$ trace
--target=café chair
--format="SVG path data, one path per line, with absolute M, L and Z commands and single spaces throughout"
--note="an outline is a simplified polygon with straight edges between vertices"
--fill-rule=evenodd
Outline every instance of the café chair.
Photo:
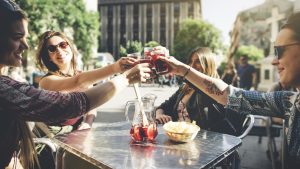
M 280 168 L 284 169 L 285 163 L 286 143 L 286 134 L 283 129 L 285 128 L 285 120 L 283 120 L 282 124 L 277 124 L 273 122 L 272 118 L 264 116 L 261 116 L 255 115 L 255 120 L 256 122 L 254 126 L 252 131 L 248 135 L 259 136 L 259 143 L 261 143 L 261 137 L 265 136 L 268 140 L 267 142 L 268 148 L 267 155 L 271 161 L 272 169 L 275 169 L 279 167 L 280 164 Z M 275 138 L 277 137 L 281 137 L 281 146 L 280 144 L 281 150 L 281 154 L 277 149 Z M 277 157 L 280 153 L 280 159 L 278 162 Z M 280 162 L 281 164 L 277 163 Z
M 35 123 L 29 122 L 32 124 L 30 125 L 29 125 L 32 132 L 34 144 L 35 144 L 35 147 L 38 153 L 38 157 L 41 167 L 41 169 L 47 168 L 48 169 L 55 169 L 56 158 L 56 154 L 58 147 L 57 145 L 53 143 L 51 139 L 54 135 L 52 134 L 44 123 L 38 122 L 33 122 Z
M 236 136 L 241 139 L 245 138 L 250 132 L 254 125 L 255 119 L 253 115 L 249 114 L 250 115 L 247 115 L 244 121 L 242 127 L 242 131 L 243 131 L 240 135 Z
M 228 123 L 229 127 L 230 125 L 233 131 L 236 131 L 232 134 L 241 139 L 242 139 L 246 137 L 250 132 L 253 127 L 255 122 L 255 118 L 254 115 L 249 114 L 247 115 L 240 115 L 236 114 L 233 116 L 229 116 L 233 114 L 231 113 L 237 113 L 235 112 L 230 112 L 230 110 L 228 110 L 215 104 L 213 104 L 213 106 L 217 111 L 218 112 L 224 116 L 224 120 Z M 239 121 L 235 123 L 234 122 L 234 121 Z
M 217 111 L 219 113 L 224 116 L 223 117 L 223 121 L 226 121 L 228 125 L 232 130 L 234 132 L 230 133 L 241 139 L 245 138 L 250 132 L 254 125 L 255 120 L 253 115 L 249 114 L 247 115 L 239 114 L 230 110 L 226 109 L 215 104 L 213 104 L 213 106 Z M 240 159 L 238 151 L 235 151 L 224 160 L 222 161 L 213 168 L 215 169 L 219 168 L 226 169 L 239 169 L 240 167 Z

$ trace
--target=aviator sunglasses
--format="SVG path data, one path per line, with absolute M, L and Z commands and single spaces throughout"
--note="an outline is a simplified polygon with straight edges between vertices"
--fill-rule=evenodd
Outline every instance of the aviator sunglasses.
M 274 46 L 274 53 L 275 57 L 277 60 L 281 59 L 282 56 L 287 46 L 288 47 L 289 46 L 300 45 L 300 42 L 296 42 L 294 43 L 293 43 L 285 45 L 278 46 Z
M 60 44 L 54 45 L 49 45 L 47 48 L 50 53 L 58 52 L 57 51 L 58 46 L 59 48 L 64 50 L 65 49 L 69 46 L 68 42 L 63 41 L 63 42 L 58 43 Z

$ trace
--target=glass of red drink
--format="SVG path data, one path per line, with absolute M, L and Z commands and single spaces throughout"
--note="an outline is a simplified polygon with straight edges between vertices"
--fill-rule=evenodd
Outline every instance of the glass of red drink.
M 127 57 L 131 57 L 136 59 L 140 59 L 141 58 L 141 54 L 138 52 L 134 53 L 131 53 L 127 54 Z
M 147 123 L 143 122 L 142 114 L 141 111 L 140 106 L 137 100 L 129 102 L 127 102 L 125 109 L 125 113 L 126 119 L 130 122 L 131 122 L 132 126 L 130 130 L 130 135 L 133 141 L 136 142 L 154 141 L 158 133 L 157 130 L 157 126 L 155 121 L 154 102 L 153 100 L 145 98 L 142 99 L 143 104 L 143 108 L 147 118 Z
M 154 66 L 156 73 L 157 74 L 164 74 L 168 72 L 168 68 L 167 64 L 163 62 L 163 61 L 159 59 L 159 56 L 164 56 L 164 54 L 157 54 L 153 52 L 153 48 L 149 47 L 145 47 L 144 50 L 144 59 L 150 59 L 152 63 L 153 67 Z

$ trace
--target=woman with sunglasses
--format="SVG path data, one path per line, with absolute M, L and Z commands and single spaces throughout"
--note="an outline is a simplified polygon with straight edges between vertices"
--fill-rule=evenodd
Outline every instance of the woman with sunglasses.
M 79 116 L 101 105 L 107 101 L 121 90 L 125 88 L 128 84 L 146 80 L 151 75 L 147 72 L 151 72 L 148 63 L 139 64 L 122 74 L 107 82 L 82 92 L 62 93 L 38 89 L 27 84 L 16 81 L 0 73 L 0 169 L 6 168 L 11 161 L 11 167 L 16 168 L 33 168 L 33 164 L 38 164 L 31 133 L 26 123 L 28 121 L 55 122 Z M 28 20 L 24 12 L 12 0 L 0 0 L 0 72 L 8 66 L 15 67 L 20 67 L 22 64 L 22 55 L 24 51 L 28 49 L 27 39 L 28 35 Z M 18 163 L 18 157 L 20 158 L 22 165 Z
M 227 108 L 242 114 L 253 114 L 277 117 L 283 118 L 287 121 L 288 127 L 283 131 L 287 133 L 287 151 L 285 164 L 287 169 L 299 169 L 300 163 L 300 92 L 283 91 L 263 93 L 255 91 L 249 91 L 233 87 L 218 79 L 210 77 L 189 66 L 184 64 L 172 57 L 161 57 L 160 59 L 168 64 L 171 72 L 184 77 L 198 88 L 221 104 L 225 105 Z M 276 56 L 272 64 L 277 66 L 280 78 L 280 83 L 286 86 L 296 87 L 298 91 L 300 90 L 300 11 L 290 16 L 281 29 L 276 39 L 275 45 L 275 54 Z
M 37 64 L 41 70 L 48 73 L 40 80 L 39 85 L 41 88 L 49 90 L 66 92 L 77 91 L 81 91 L 86 89 L 90 86 L 110 76 L 118 73 L 122 73 L 126 70 L 125 68 L 133 66 L 137 60 L 133 58 L 129 57 L 123 57 L 113 64 L 109 65 L 105 67 L 85 72 L 81 72 L 77 69 L 76 56 L 76 50 L 71 42 L 63 33 L 54 31 L 47 31 L 41 35 L 38 48 L 36 55 Z M 92 110 L 83 116 L 81 116 L 66 120 L 54 123 L 47 123 L 51 132 L 54 134 L 61 134 L 75 130 L 79 130 L 91 128 L 93 122 L 97 114 L 96 110 Z

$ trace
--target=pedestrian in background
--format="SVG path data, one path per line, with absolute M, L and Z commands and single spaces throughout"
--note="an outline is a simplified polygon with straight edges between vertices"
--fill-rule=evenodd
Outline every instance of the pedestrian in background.
M 248 63 L 248 56 L 244 55 L 241 55 L 239 59 L 239 63 L 237 68 L 238 82 L 238 87 L 241 88 L 248 90 L 252 89 L 251 88 L 256 90 L 257 86 L 257 78 L 256 71 L 254 66 Z

